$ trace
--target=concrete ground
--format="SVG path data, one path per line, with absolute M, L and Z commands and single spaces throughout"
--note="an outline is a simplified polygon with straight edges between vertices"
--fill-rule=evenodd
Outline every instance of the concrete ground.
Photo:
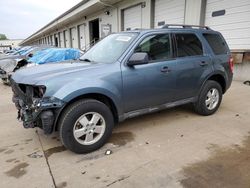
M 195 114 L 188 106 L 180 107 L 128 120 L 116 127 L 112 137 L 106 145 L 99 150 L 90 154 L 78 155 L 66 150 L 62 147 L 57 134 L 46 137 L 40 129 L 24 129 L 16 119 L 16 111 L 14 105 L 11 101 L 11 89 L 7 86 L 0 85 L 0 187 L 75 187 L 121 187 L 136 188 L 141 187 L 145 188 L 152 187 L 250 187 L 250 117 L 250 87 L 239 82 L 233 82 L 232 88 L 225 94 L 220 110 L 214 116 L 204 117 Z M 110 155 L 104 155 L 107 150 L 113 151 Z

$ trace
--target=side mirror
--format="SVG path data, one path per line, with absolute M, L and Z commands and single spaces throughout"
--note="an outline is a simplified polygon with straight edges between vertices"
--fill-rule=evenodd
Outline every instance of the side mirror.
M 132 66 L 137 65 L 147 64 L 149 60 L 148 54 L 144 52 L 137 52 L 133 54 L 130 58 L 127 64 L 128 66 Z
M 31 58 L 32 56 L 33 58 L 33 54 L 31 53 L 27 56 Z

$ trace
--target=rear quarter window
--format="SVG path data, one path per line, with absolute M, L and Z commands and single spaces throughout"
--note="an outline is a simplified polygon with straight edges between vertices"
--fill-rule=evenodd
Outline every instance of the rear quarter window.
M 204 37 L 210 46 L 215 55 L 227 54 L 228 50 L 227 46 L 224 40 L 220 35 L 216 34 L 209 34 L 205 33 L 207 34 L 203 34 Z

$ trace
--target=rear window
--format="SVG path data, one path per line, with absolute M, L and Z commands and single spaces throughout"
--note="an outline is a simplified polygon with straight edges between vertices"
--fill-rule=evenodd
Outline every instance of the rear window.
M 204 38 L 206 39 L 209 44 L 215 55 L 226 54 L 227 54 L 228 48 L 227 50 L 227 46 L 225 42 L 221 37 L 220 35 L 216 34 L 203 34 Z
M 196 35 L 194 34 L 175 34 L 176 38 L 177 48 L 177 55 L 178 57 L 195 56 L 203 55 L 203 50 L 202 45 L 200 41 Z

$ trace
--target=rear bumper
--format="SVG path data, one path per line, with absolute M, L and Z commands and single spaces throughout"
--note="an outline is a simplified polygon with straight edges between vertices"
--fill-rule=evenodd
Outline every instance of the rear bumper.
M 228 76 L 228 78 L 226 84 L 225 92 L 230 88 L 233 80 L 233 73 L 230 73 Z

